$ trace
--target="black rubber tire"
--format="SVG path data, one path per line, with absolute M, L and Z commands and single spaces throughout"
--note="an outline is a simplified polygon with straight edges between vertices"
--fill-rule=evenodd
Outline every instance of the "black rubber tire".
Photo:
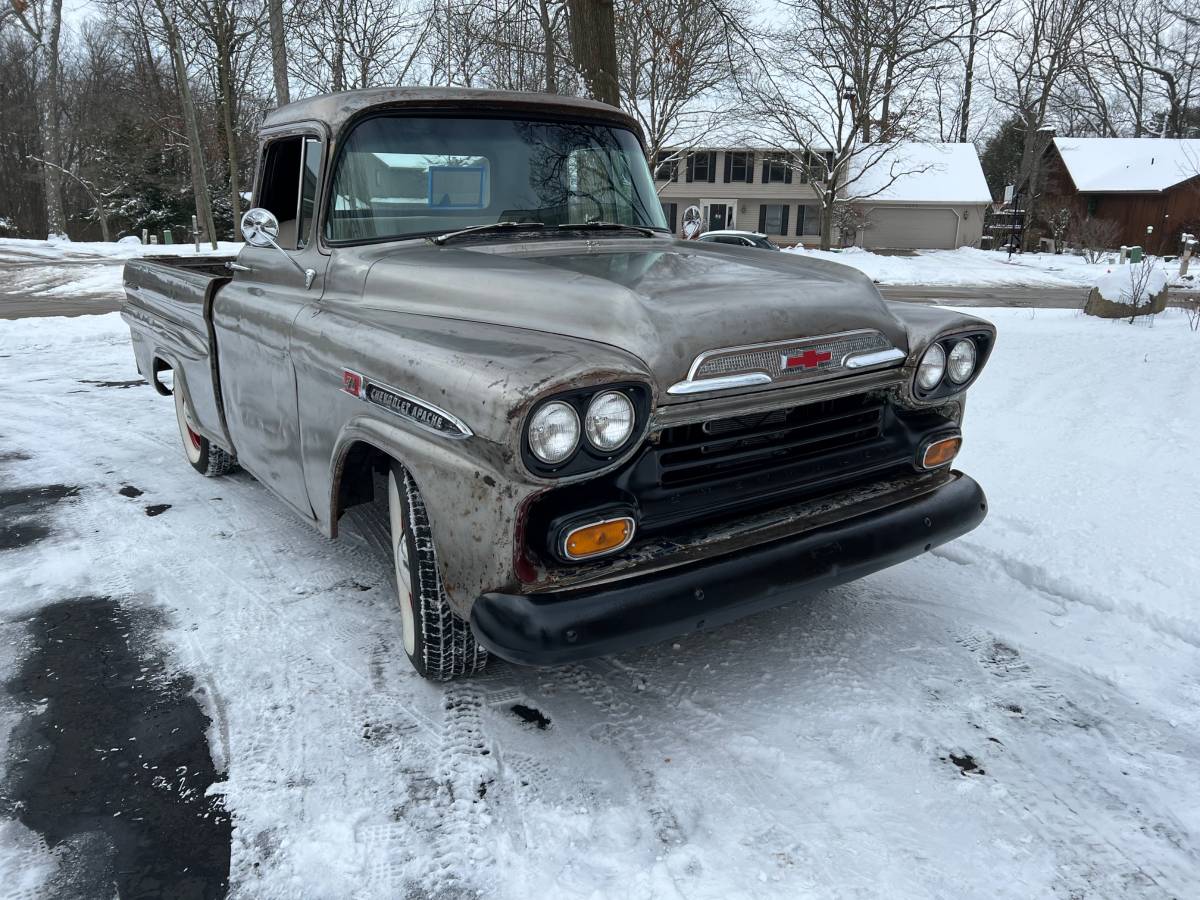
M 236 464 L 235 458 L 228 452 L 212 443 L 206 438 L 191 429 L 189 422 L 191 417 L 190 404 L 182 385 L 177 383 L 173 389 L 177 421 L 185 456 L 190 464 L 199 472 L 207 477 L 216 477 L 228 473 Z
M 469 624 L 455 613 L 449 605 L 439 569 L 435 545 L 424 505 L 414 481 L 405 469 L 397 463 L 393 463 L 386 484 L 391 552 L 397 585 L 397 600 L 401 615 L 402 642 L 407 656 L 418 674 L 429 680 L 443 682 L 480 673 L 487 664 L 487 652 L 475 640 Z

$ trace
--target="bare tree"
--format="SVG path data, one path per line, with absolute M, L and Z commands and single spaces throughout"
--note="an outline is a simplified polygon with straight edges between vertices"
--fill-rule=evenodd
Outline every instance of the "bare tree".
M 1105 253 L 1112 249 L 1120 234 L 1121 229 L 1119 223 L 1111 220 L 1092 217 L 1076 217 L 1071 222 L 1066 232 L 1068 242 L 1081 252 L 1087 262 L 1093 264 L 1099 262 Z
M 158 14 L 172 62 L 187 138 L 192 184 L 198 220 L 201 228 L 208 237 L 213 249 L 217 248 L 217 240 L 211 200 L 209 195 L 204 153 L 199 124 L 191 90 L 188 67 L 184 55 L 178 26 L 172 10 L 167 5 L 170 0 L 151 0 Z
M 746 18 L 745 5 L 727 0 L 625 0 L 619 6 L 616 21 L 620 86 L 623 103 L 638 119 L 645 133 L 650 157 L 655 159 L 663 148 L 681 144 L 706 133 L 729 112 L 729 105 L 718 103 L 713 91 L 731 83 L 733 71 L 745 65 L 746 55 L 730 28 L 730 22 Z
M 883 192 L 902 177 L 929 169 L 929 165 L 893 153 L 894 143 L 915 137 L 922 126 L 927 80 L 938 68 L 909 50 L 908 38 L 899 39 L 894 18 L 881 23 L 866 5 L 847 0 L 835 11 L 830 0 L 809 0 L 795 6 L 789 26 L 760 34 L 742 33 L 755 64 L 738 80 L 743 113 L 753 122 L 759 139 L 767 141 L 794 169 L 811 176 L 821 207 L 821 250 L 832 247 L 835 204 L 865 199 Z M 943 47 L 948 35 L 929 52 Z M 873 120 L 880 124 L 878 131 L 871 128 Z M 921 46 L 931 46 L 927 37 Z
M 63 183 L 60 80 L 61 66 L 62 0 L 41 0 L 30 5 L 29 0 L 9 0 L 9 8 L 0 13 L 0 25 L 10 16 L 16 20 L 34 43 L 34 67 L 40 86 L 38 93 L 40 130 L 43 160 L 42 170 L 45 199 L 47 233 L 51 237 L 66 235 L 66 224 L 62 193 Z
M 566 0 L 572 57 L 587 86 L 590 96 L 598 101 L 620 107 L 620 86 L 618 70 L 613 0 Z
M 270 40 L 272 64 L 272 73 L 277 105 L 284 105 L 290 102 L 285 22 L 282 0 L 267 0 L 267 7 L 270 31 Z
M 993 46 L 989 64 L 992 93 L 997 102 L 1011 111 L 1019 121 L 1023 137 L 1022 155 L 1017 177 L 1016 191 L 1023 199 L 1028 221 L 1035 221 L 1043 157 L 1053 135 L 1049 127 L 1053 99 L 1066 80 L 1079 73 L 1087 57 L 1087 26 L 1097 9 L 1098 0 L 1018 0 L 1018 9 L 1004 30 L 1004 40 Z
M 317 92 L 340 91 L 405 82 L 419 60 L 434 26 L 435 16 L 417 5 L 399 0 L 305 0 L 295 6 L 293 16 L 301 25 L 291 30 L 295 39 L 292 75 Z

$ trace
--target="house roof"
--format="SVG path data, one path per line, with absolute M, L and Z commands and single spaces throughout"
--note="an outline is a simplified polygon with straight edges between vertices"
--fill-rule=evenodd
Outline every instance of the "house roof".
M 1124 138 L 1084 138 L 1056 137 L 1054 144 L 1077 190 L 1081 192 L 1160 192 L 1200 174 L 1200 139 Z
M 847 187 L 847 193 L 852 197 L 875 202 L 990 204 L 992 200 L 975 147 L 969 143 L 942 143 L 898 142 L 888 148 L 877 151 L 866 149 L 855 156 L 850 165 L 857 175 Z

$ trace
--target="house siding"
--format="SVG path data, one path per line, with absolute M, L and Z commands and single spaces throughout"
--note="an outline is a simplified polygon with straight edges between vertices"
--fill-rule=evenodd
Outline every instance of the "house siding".
M 1117 222 L 1119 228 L 1116 245 L 1143 246 L 1153 254 L 1178 252 L 1180 236 L 1185 231 L 1194 234 L 1200 232 L 1200 176 L 1190 179 L 1161 192 L 1138 192 L 1120 193 L 1078 192 L 1056 147 L 1051 143 L 1044 161 L 1043 195 L 1040 208 L 1041 218 L 1049 218 L 1062 209 L 1068 209 L 1076 219 L 1089 217 Z M 1147 235 L 1147 226 L 1154 226 L 1153 234 Z
M 662 204 L 675 204 L 677 211 L 675 233 L 682 237 L 683 213 L 690 206 L 702 207 L 702 201 L 736 200 L 734 225 L 728 227 L 753 231 L 759 230 L 761 209 L 764 204 L 776 204 L 788 207 L 786 236 L 776 233 L 770 235 L 775 242 L 782 245 L 791 245 L 806 240 L 811 243 L 816 235 L 797 236 L 795 232 L 799 218 L 798 205 L 809 205 L 816 215 L 819 210 L 819 192 L 812 183 L 802 181 L 799 171 L 794 171 L 792 183 L 762 183 L 763 151 L 754 151 L 752 161 L 753 181 L 724 182 L 727 151 L 715 151 L 714 181 L 686 181 L 687 167 L 686 157 L 677 161 L 677 181 L 656 180 L 655 184 Z

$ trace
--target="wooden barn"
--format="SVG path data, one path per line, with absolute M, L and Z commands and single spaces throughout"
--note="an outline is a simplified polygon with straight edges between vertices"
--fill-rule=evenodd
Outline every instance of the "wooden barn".
M 1119 226 L 1114 245 L 1139 245 L 1156 254 L 1177 252 L 1181 232 L 1200 233 L 1200 140 L 1141 138 L 1080 138 L 1056 137 L 1046 151 L 1041 209 L 1042 217 L 1048 219 L 1061 209 L 1069 209 L 1073 217 L 1109 220 Z

